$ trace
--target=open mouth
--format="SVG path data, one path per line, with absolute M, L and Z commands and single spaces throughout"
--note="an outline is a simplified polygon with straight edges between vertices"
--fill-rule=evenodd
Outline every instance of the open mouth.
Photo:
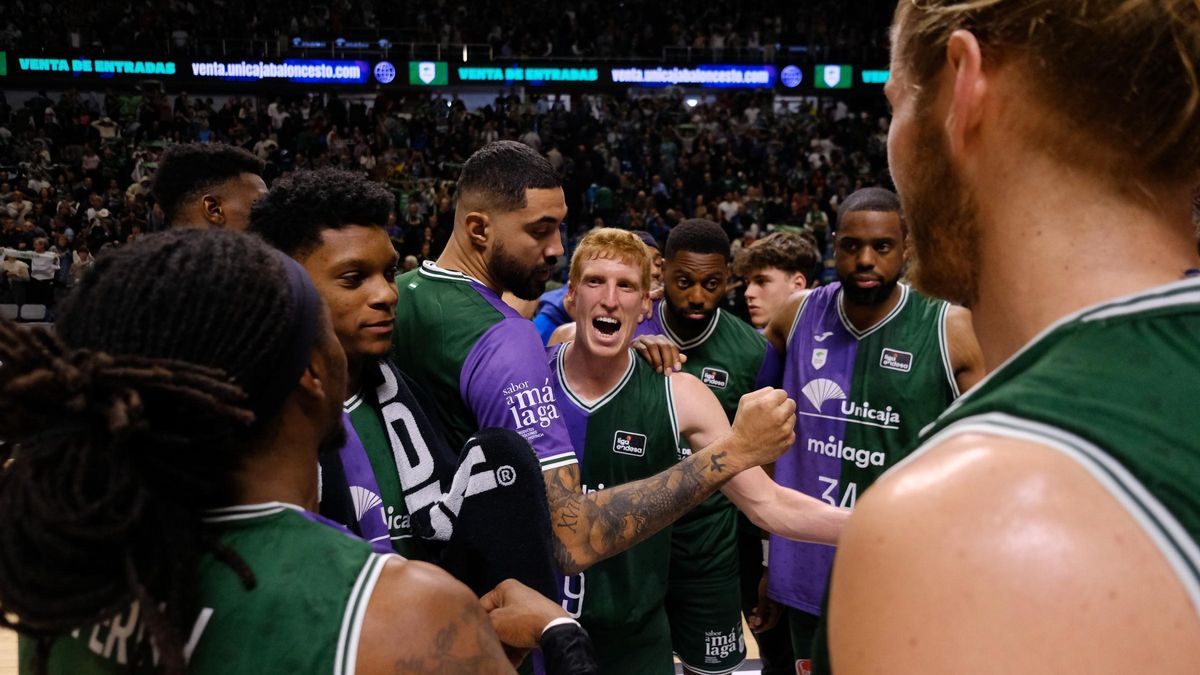
M 620 321 L 612 317 L 595 317 L 592 322 L 593 327 L 601 334 L 607 336 L 612 336 L 620 329 L 621 325 Z

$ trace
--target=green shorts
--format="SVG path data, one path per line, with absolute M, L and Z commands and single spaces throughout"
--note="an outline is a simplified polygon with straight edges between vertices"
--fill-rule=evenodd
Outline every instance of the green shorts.
M 592 640 L 602 675 L 673 675 L 675 671 L 672 655 L 671 634 L 665 609 L 661 607 L 641 621 L 618 627 L 604 628 L 589 626 L 586 619 L 582 622 Z
M 737 557 L 737 511 L 731 507 L 696 518 L 681 520 L 672 530 L 672 554 L 666 608 L 670 623 L 671 640 L 675 653 L 688 669 L 702 675 L 717 675 L 734 671 L 746 658 L 745 638 L 742 627 L 740 587 Z

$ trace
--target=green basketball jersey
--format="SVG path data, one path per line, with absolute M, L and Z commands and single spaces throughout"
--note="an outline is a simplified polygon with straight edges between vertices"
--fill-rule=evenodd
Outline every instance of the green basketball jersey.
M 964 396 L 922 434 L 923 445 L 914 455 L 957 433 L 976 432 L 1023 438 L 1043 444 L 1078 462 L 1128 510 L 1162 552 L 1189 593 L 1194 606 L 1200 611 L 1200 419 L 1200 279 L 1190 279 L 1089 308 L 1055 323 Z
M 421 268 L 397 277 L 398 301 L 392 344 L 393 361 L 411 379 L 430 403 L 424 409 L 441 420 L 450 447 L 458 449 L 481 428 L 495 427 L 513 430 L 530 443 L 546 471 L 576 462 L 550 386 L 551 377 L 540 337 L 532 323 L 503 302 L 499 295 L 475 279 L 427 261 Z
M 571 343 L 550 349 L 550 359 L 563 413 L 579 462 L 584 493 L 648 478 L 676 464 L 678 431 L 670 382 L 630 350 L 628 367 L 619 383 L 603 397 L 591 402 L 581 399 L 567 383 L 562 360 L 570 347 Z M 563 579 L 563 606 L 588 629 L 597 628 L 605 631 L 644 623 L 650 614 L 660 610 L 666 593 L 670 550 L 670 527 L 624 552 L 597 563 L 582 574 Z M 669 652 L 669 639 L 662 647 Z
M 766 353 L 766 339 L 749 325 L 732 315 L 717 309 L 707 329 L 691 340 L 683 340 L 668 327 L 666 316 L 666 302 L 660 300 L 655 303 L 651 318 L 639 325 L 637 334 L 659 334 L 669 337 L 687 357 L 683 370 L 701 380 L 719 400 L 732 424 L 741 396 L 754 391 L 756 378 Z M 736 508 L 718 491 L 678 521 L 674 547 L 675 565 L 700 570 L 736 566 L 737 551 L 726 537 L 715 537 L 720 532 L 730 533 L 736 525 Z M 691 451 L 683 446 L 680 453 L 685 456 Z M 712 519 L 697 525 L 692 524 L 702 519 Z
M 367 542 L 317 521 L 297 507 L 276 502 L 214 510 L 204 519 L 224 544 L 240 555 L 255 575 L 256 587 L 247 591 L 236 572 L 209 554 L 202 557 L 197 572 L 199 610 L 194 622 L 184 630 L 185 654 L 191 675 L 260 675 L 264 673 L 315 673 L 352 674 L 355 670 L 359 633 L 370 595 L 388 557 L 373 553 Z M 55 640 L 48 663 L 50 674 L 97 675 L 153 672 L 154 655 L 136 602 L 118 616 Z M 32 643 L 22 640 L 20 673 L 31 673 Z

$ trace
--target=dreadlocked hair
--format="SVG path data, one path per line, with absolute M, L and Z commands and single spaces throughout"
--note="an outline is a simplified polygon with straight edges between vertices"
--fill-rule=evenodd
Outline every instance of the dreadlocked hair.
M 163 673 L 185 673 L 183 626 L 194 617 L 197 564 L 206 552 L 231 567 L 247 588 L 254 588 L 254 575 L 242 559 L 201 525 L 202 510 L 232 501 L 233 475 L 253 436 L 262 430 L 248 400 L 277 364 L 292 299 L 280 261 L 259 239 L 233 231 L 174 231 L 151 236 L 102 258 L 64 305 L 56 334 L 0 322 L 0 579 L 0 624 L 37 640 L 36 671 L 44 672 L 54 638 L 137 607 Z

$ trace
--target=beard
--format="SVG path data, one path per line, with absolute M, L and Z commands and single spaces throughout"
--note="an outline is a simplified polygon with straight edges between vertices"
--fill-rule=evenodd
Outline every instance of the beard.
M 842 285 L 842 292 L 849 303 L 860 306 L 877 306 L 888 300 L 898 284 L 900 276 L 898 275 L 891 279 L 879 278 L 879 285 L 873 288 L 862 289 L 854 285 L 853 276 L 838 279 Z
M 498 242 L 488 265 L 488 270 L 492 278 L 498 282 L 500 286 L 522 300 L 536 300 L 545 292 L 546 280 L 540 277 L 548 274 L 555 262 L 555 258 L 545 258 L 542 263 L 531 268 L 524 267 L 521 262 L 508 255 L 502 243 Z
M 947 140 L 931 116 L 921 115 L 916 119 L 917 129 L 916 148 L 922 155 L 911 163 L 915 168 L 909 188 L 899 193 L 912 240 L 910 278 L 914 286 L 923 293 L 969 307 L 977 302 L 980 240 L 978 221 L 978 204 L 974 194 L 963 182 L 951 164 Z

